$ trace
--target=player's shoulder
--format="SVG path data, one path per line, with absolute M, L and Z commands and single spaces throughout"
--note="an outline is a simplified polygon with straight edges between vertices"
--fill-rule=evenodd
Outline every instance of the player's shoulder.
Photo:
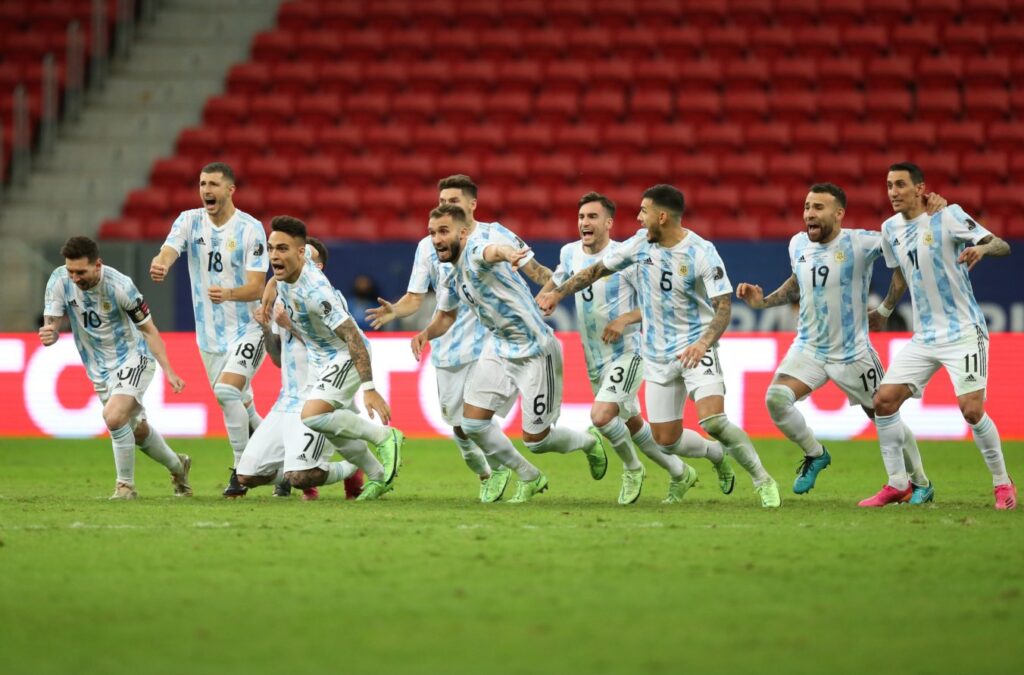
M 809 238 L 806 231 L 796 233 L 792 236 L 789 242 L 789 249 L 792 251 L 801 249 L 806 247 L 810 242 Z
M 261 232 L 265 234 L 265 232 L 261 221 L 250 214 L 239 209 L 236 209 L 236 213 L 237 221 L 244 226 L 258 229 Z
M 189 209 L 181 211 L 174 222 L 181 222 L 196 223 L 201 222 L 205 210 L 201 208 L 197 208 L 193 209 Z
M 571 259 L 577 252 L 582 251 L 582 242 L 578 240 L 569 242 L 563 245 L 560 250 L 560 259 L 570 258 Z M 607 249 L 609 253 L 615 249 L 610 245 Z
M 904 221 L 901 214 L 896 214 L 886 219 L 881 226 L 881 232 L 883 236 L 886 236 L 895 231 L 896 231 L 904 226 Z
M 436 250 L 435 250 L 431 236 L 427 235 L 420 239 L 416 247 L 415 256 L 420 259 L 428 259 L 437 262 Z

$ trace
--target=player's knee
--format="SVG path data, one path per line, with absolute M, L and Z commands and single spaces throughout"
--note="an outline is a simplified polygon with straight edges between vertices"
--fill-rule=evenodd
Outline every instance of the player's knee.
M 322 434 L 327 427 L 329 421 L 330 415 L 326 414 L 320 414 L 302 418 L 302 423 L 308 428 Z
M 978 401 L 971 401 L 966 403 L 960 403 L 960 409 L 965 420 L 967 422 L 971 425 L 975 425 L 979 423 L 985 414 L 982 402 Z
M 103 416 L 104 422 L 108 429 L 118 429 L 124 426 L 130 422 L 130 417 L 126 412 L 118 410 L 104 409 L 103 412 Z
M 238 481 L 242 486 L 247 487 L 255 487 L 259 485 L 258 478 L 257 476 L 253 476 L 241 474 L 236 474 Z
M 699 422 L 700 426 L 711 436 L 716 439 L 723 435 L 730 425 L 728 418 L 725 414 L 719 414 L 704 419 Z
M 792 408 L 795 402 L 795 393 L 789 387 L 782 385 L 771 385 L 766 389 L 765 402 L 769 414 L 773 421 L 777 421 L 783 418 Z
M 889 390 L 881 389 L 873 396 L 873 406 L 876 416 L 890 416 L 899 410 L 899 400 Z
M 617 411 L 604 408 L 591 409 L 591 420 L 593 425 L 599 428 L 604 427 L 618 417 Z
M 289 472 L 285 476 L 293 487 L 299 489 L 305 489 L 318 486 L 323 484 L 326 478 L 326 472 L 320 469 L 315 468 L 306 470 Z
M 213 389 L 216 398 L 220 406 L 223 407 L 232 403 L 242 401 L 242 392 L 236 387 L 229 384 L 217 383 Z
M 674 445 L 678 441 L 681 436 L 682 431 L 681 427 L 669 429 L 654 428 L 652 425 L 652 436 L 656 444 L 664 447 L 668 447 Z
M 464 433 L 471 439 L 475 441 L 491 426 L 491 420 L 480 420 L 463 417 L 459 426 Z

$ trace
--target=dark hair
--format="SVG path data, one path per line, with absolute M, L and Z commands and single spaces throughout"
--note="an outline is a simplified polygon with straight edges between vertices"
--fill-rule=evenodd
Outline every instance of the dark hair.
M 615 215 L 616 207 L 615 203 L 607 197 L 597 192 L 590 192 L 583 195 L 578 202 L 578 207 L 581 207 L 588 203 L 599 202 L 611 217 Z
M 307 229 L 305 224 L 299 219 L 285 215 L 272 217 L 270 230 L 283 233 L 306 241 L 307 237 Z
M 447 216 L 451 217 L 454 222 L 462 226 L 468 225 L 468 219 L 464 210 L 460 207 L 454 204 L 441 204 L 433 209 L 428 216 L 430 220 L 438 219 Z
M 201 173 L 220 173 L 231 183 L 235 183 L 236 179 L 235 174 L 231 167 L 227 164 L 222 162 L 213 162 L 208 164 L 201 169 Z
M 845 209 L 847 205 L 847 198 L 843 189 L 836 185 L 831 183 L 817 183 L 810 186 L 809 193 L 824 193 L 831 194 L 839 205 Z
M 471 198 L 476 199 L 478 194 L 478 187 L 469 176 L 462 174 L 455 174 L 442 179 L 438 182 L 438 192 L 442 191 L 446 189 L 455 188 L 462 190 L 462 192 L 470 196 Z
M 321 240 L 314 237 L 307 237 L 307 244 L 313 247 L 317 252 L 319 259 L 319 263 L 323 266 L 325 266 L 328 258 L 328 250 Z
M 915 185 L 924 183 L 925 181 L 923 171 L 915 164 L 908 162 L 900 162 L 891 165 L 888 170 L 889 172 L 900 171 L 905 171 L 909 173 L 911 180 Z
M 683 193 L 673 186 L 665 184 L 658 184 L 647 189 L 643 194 L 643 198 L 649 198 L 657 206 L 676 215 L 678 217 L 682 216 L 685 208 L 685 199 Z
M 74 260 L 86 257 L 89 263 L 94 263 L 99 257 L 99 251 L 97 243 L 93 240 L 84 236 L 75 236 L 68 239 L 63 246 L 61 250 L 61 254 L 65 259 Z

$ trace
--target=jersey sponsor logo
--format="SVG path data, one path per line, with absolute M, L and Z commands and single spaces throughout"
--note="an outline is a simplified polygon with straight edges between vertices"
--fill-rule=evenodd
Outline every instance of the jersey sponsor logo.
M 713 273 L 713 279 L 717 281 L 722 279 L 725 274 L 724 269 L 720 266 L 715 266 Z
M 977 380 L 973 374 L 968 374 L 966 378 L 965 377 L 965 382 L 977 382 Z
M 802 255 L 798 258 L 797 262 L 804 263 L 802 262 L 806 262 L 806 259 L 804 255 Z
M 247 367 L 247 361 L 244 359 L 242 359 L 237 361 L 237 365 L 244 367 Z
M 324 390 L 325 390 L 325 384 L 322 382 L 318 384 L 317 389 Z
M 326 301 L 321 301 L 321 307 L 324 317 L 328 316 L 332 312 L 332 307 L 330 303 Z
M 641 264 L 648 265 L 654 265 L 654 263 L 653 259 L 649 257 L 646 257 L 639 260 L 640 265 Z
M 201 246 L 205 246 L 206 244 L 204 237 L 201 236 L 193 242 L 195 243 L 193 244 Z
M 78 305 L 77 300 L 73 298 L 73 299 L 70 300 L 69 305 L 69 306 L 73 307 L 77 307 Z
M 706 375 L 714 375 L 714 371 L 710 368 L 709 368 L 705 370 L 703 374 Z
M 300 453 L 296 458 L 297 460 L 302 461 L 308 461 L 305 453 Z
M 532 424 L 536 425 L 543 424 L 543 420 L 542 418 L 538 416 L 537 418 L 533 420 Z
M 896 246 L 900 245 L 900 241 L 899 241 L 898 237 L 894 237 L 893 241 L 893 245 Z
M 617 393 L 617 389 L 614 385 L 607 387 L 606 391 Z

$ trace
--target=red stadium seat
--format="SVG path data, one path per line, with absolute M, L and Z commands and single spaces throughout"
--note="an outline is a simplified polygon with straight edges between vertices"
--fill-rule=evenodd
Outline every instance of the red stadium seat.
M 959 82 L 963 76 L 963 57 L 944 54 L 938 56 L 922 58 L 918 63 L 916 74 L 918 88 L 935 89 L 949 87 L 953 83 Z
M 227 80 L 227 90 L 229 94 L 239 95 L 249 97 L 267 91 L 271 85 L 271 74 L 270 67 L 265 63 L 253 61 L 234 65 L 230 69 Z
M 1009 57 L 1021 55 L 1021 46 L 1024 42 L 1024 22 L 1019 19 L 1010 23 L 990 25 L 989 30 L 989 47 L 994 53 Z
M 273 89 L 276 93 L 290 95 L 298 97 L 304 96 L 308 93 L 316 92 L 319 84 L 317 65 L 310 62 L 281 62 L 272 65 L 271 70 L 273 81 Z
M 907 159 L 917 164 L 924 172 L 927 184 L 935 186 L 945 186 L 961 178 L 961 168 L 959 159 L 956 154 L 940 150 L 934 153 L 927 154 L 921 153 L 912 155 L 908 158 L 900 158 L 896 161 Z
M 674 62 L 663 60 L 656 60 L 645 63 L 642 68 L 634 69 L 634 90 L 671 89 L 689 80 L 683 79 L 688 75 L 692 81 L 701 76 L 702 68 L 701 62 L 687 63 L 685 68 L 678 68 Z M 692 70 L 689 66 L 693 66 Z
M 623 161 L 623 173 L 629 180 L 648 185 L 664 183 L 670 183 L 672 175 L 669 155 L 644 154 L 642 155 L 626 155 Z
M 364 128 L 363 141 L 364 148 L 371 154 L 386 154 L 403 152 L 411 146 L 411 131 L 408 126 L 400 124 L 388 124 L 386 125 L 371 125 Z
M 773 94 L 771 104 L 774 120 L 795 123 L 808 122 L 816 117 L 818 109 L 818 96 L 809 92 L 787 91 L 780 91 Z
M 557 3 L 549 3 L 546 7 L 545 17 L 552 25 L 571 30 L 587 23 L 590 17 L 590 10 L 589 3 L 585 0 L 564 0 Z
M 1001 87 L 984 89 L 972 87 L 966 88 L 965 97 L 965 113 L 967 117 L 992 122 L 1008 120 L 1010 113 L 1010 98 L 1006 89 Z
M 297 100 L 294 115 L 297 124 L 316 127 L 337 124 L 342 107 L 342 99 L 339 93 L 328 92 L 308 95 Z
M 150 176 L 150 185 L 163 188 L 175 188 L 196 185 L 199 167 L 187 157 L 181 156 L 158 159 L 154 164 Z
M 407 208 L 408 200 L 407 190 L 399 186 L 389 185 L 385 186 L 377 185 L 369 185 L 362 190 L 360 215 L 382 223 L 394 220 L 396 214 L 403 214 Z M 421 225 L 420 234 L 416 238 L 421 238 L 424 229 Z M 420 222 L 426 221 L 425 216 Z
M 351 218 L 352 214 L 360 210 L 359 191 L 349 187 L 338 186 L 315 189 L 311 192 L 312 210 L 317 216 L 334 221 L 345 220 Z
M 631 120 L 650 123 L 662 123 L 670 120 L 673 110 L 672 94 L 667 91 L 645 90 L 635 90 L 630 101 L 630 111 L 628 116 Z
M 776 0 L 774 12 L 776 20 L 780 25 L 793 26 L 805 26 L 817 22 L 819 14 L 818 10 L 819 0 Z
M 484 106 L 490 103 L 493 97 L 485 97 L 477 93 L 463 92 L 456 92 L 439 97 L 438 108 L 439 118 L 447 123 L 458 124 L 470 124 L 480 119 Z
M 961 4 L 962 0 L 915 0 L 915 15 L 918 21 L 932 22 L 945 25 L 952 22 L 961 13 Z
M 749 27 L 761 26 L 770 22 L 773 16 L 773 2 L 769 0 L 728 0 L 728 18 L 737 24 Z
M 392 60 L 380 61 L 375 60 L 364 64 L 363 93 L 382 93 L 388 95 L 392 95 L 404 89 L 407 84 L 411 79 L 409 69 L 406 63 Z
M 503 61 L 498 64 L 498 79 L 501 83 L 502 91 L 513 91 L 531 94 L 539 87 L 543 81 L 542 67 L 539 62 L 531 60 L 524 60 L 520 61 Z
M 970 208 L 976 208 L 983 205 L 987 218 L 984 224 L 989 229 L 995 228 L 1002 229 L 1006 222 L 1018 217 L 1024 210 L 1024 184 L 1013 184 L 1007 185 L 995 184 L 984 187 L 984 198 L 979 201 L 972 202 Z
M 563 63 L 572 63 L 577 60 L 582 59 L 597 60 L 606 58 L 614 54 L 615 41 L 612 33 L 609 29 L 598 26 L 579 26 L 574 29 L 566 31 L 566 45 L 572 60 L 568 60 Z
M 987 140 L 989 147 L 995 150 L 1002 151 L 1013 154 L 1024 153 L 1024 126 L 1017 122 L 994 122 L 988 126 Z
M 745 147 L 754 152 L 776 153 L 788 150 L 792 140 L 790 126 L 785 123 L 773 122 L 749 124 L 745 127 L 744 134 Z
M 960 164 L 961 180 L 969 184 L 987 184 L 1003 182 L 1007 177 L 1009 166 L 1008 158 L 1005 153 L 997 152 L 989 152 L 981 154 L 966 153 L 962 158 Z
M 750 51 L 760 59 L 775 59 L 788 56 L 795 48 L 796 40 L 793 29 L 789 26 L 783 25 L 774 25 L 767 24 L 752 27 L 750 35 Z
M 203 120 L 205 124 L 215 127 L 225 127 L 243 124 L 247 121 L 249 114 L 249 102 L 246 97 L 239 95 L 223 95 L 208 98 L 204 105 Z
M 290 184 L 292 177 L 292 168 L 290 160 L 284 157 L 270 156 L 262 157 L 255 157 L 249 161 L 244 181 L 246 186 L 263 192 Z
M 864 116 L 865 106 L 864 96 L 860 91 L 837 92 L 830 93 L 827 97 L 827 102 L 819 108 L 819 115 L 822 119 L 827 121 L 846 122 L 860 119 Z
M 500 187 L 507 187 L 518 184 L 527 177 L 527 160 L 523 155 L 508 155 L 489 155 L 483 158 L 482 164 L 483 180 L 485 184 Z
M 363 94 L 355 94 L 347 98 L 343 104 L 343 118 L 356 124 L 367 125 L 380 123 L 385 120 L 390 108 L 390 97 L 383 93 L 367 93 Z
M 887 25 L 899 24 L 914 17 L 912 0 L 866 0 L 865 7 L 865 17 L 870 17 L 871 20 Z
M 941 89 L 921 89 L 917 90 L 916 102 L 917 116 L 922 119 L 939 122 L 957 119 L 961 111 L 961 103 L 959 91 L 952 88 L 943 88 Z
M 708 152 L 718 155 L 730 154 L 740 152 L 743 147 L 743 127 L 735 123 L 713 123 L 702 125 L 699 129 L 696 140 L 701 152 Z
M 818 78 L 817 61 L 807 58 L 780 58 L 770 62 L 770 81 L 775 92 L 792 91 L 806 91 L 811 89 L 816 85 Z
M 567 153 L 575 155 L 600 151 L 600 128 L 597 124 L 585 123 L 563 125 L 555 128 L 554 143 L 556 148 L 562 153 Z
M 982 24 L 958 24 L 952 23 L 947 25 L 944 30 L 942 43 L 945 50 L 949 53 L 967 56 L 984 52 L 987 44 L 987 27 Z
M 995 88 L 1004 87 L 1010 83 L 1011 79 L 1010 57 L 989 56 L 967 57 L 964 62 L 964 73 L 965 81 L 969 83 L 971 89 L 978 88 Z M 1024 48 L 1024 34 L 1020 45 Z
M 447 176 L 461 173 L 472 176 L 480 174 L 480 161 L 476 156 L 468 154 L 462 153 L 460 154 L 441 155 L 435 158 L 435 170 L 438 176 Z
M 767 87 L 770 80 L 768 64 L 764 59 L 737 59 L 726 61 L 723 69 L 725 85 L 730 92 L 744 89 L 753 89 L 759 92 Z
M 705 0 L 698 3 L 683 3 L 682 8 L 686 23 L 706 28 L 720 26 L 729 15 L 729 7 L 726 0 Z
M 1019 184 L 1024 182 L 1024 155 L 1018 154 L 1010 154 L 1009 173 L 1009 178 L 1011 181 Z
M 384 0 L 366 5 L 366 22 L 369 27 L 391 30 L 401 28 L 416 18 L 412 8 L 412 4 L 406 0 Z
M 683 186 L 696 185 L 704 185 L 718 180 L 719 162 L 717 156 L 704 154 L 687 155 L 675 154 L 672 158 L 672 174 L 677 177 Z
M 257 155 L 263 154 L 269 145 L 269 134 L 267 128 L 260 126 L 253 126 L 231 126 L 226 128 L 223 137 L 223 148 L 226 153 L 247 158 Z
M 873 122 L 862 123 L 852 122 L 840 126 L 840 147 L 845 151 L 851 151 L 856 153 L 886 150 L 888 143 L 887 129 L 884 124 Z
M 749 41 L 748 31 L 745 27 L 733 25 L 725 25 L 721 26 L 711 26 L 704 33 L 704 49 L 710 57 L 717 59 L 723 59 L 744 53 Z
M 666 59 L 679 60 L 696 58 L 700 55 L 703 44 L 703 39 L 701 30 L 694 26 L 688 26 L 682 27 L 669 24 L 660 24 L 656 30 L 655 39 L 661 52 Z
M 913 107 L 913 99 L 909 91 L 904 88 L 889 90 L 872 90 L 865 97 L 866 119 L 882 122 L 896 122 L 908 120 Z
M 161 220 L 164 236 L 170 228 L 170 222 L 175 216 L 183 211 L 199 207 L 201 203 L 197 187 L 172 189 L 167 191 L 168 204 L 167 209 L 161 214 L 154 213 L 144 224 L 144 229 L 148 228 L 147 224 L 153 220 Z M 244 180 L 240 181 L 233 200 L 237 207 L 249 212 L 251 203 L 250 196 L 262 194 L 259 190 L 248 190 Z M 245 206 L 238 200 L 241 196 Z M 261 199 L 257 197 L 258 204 L 262 204 Z
M 985 128 L 984 123 L 971 121 L 962 121 L 960 122 L 949 122 L 943 123 L 938 126 L 937 138 L 940 139 L 939 145 L 943 150 L 948 151 L 971 153 L 982 151 L 986 141 Z
M 818 61 L 819 86 L 823 91 L 832 92 L 847 92 L 852 89 L 861 87 L 864 82 L 864 67 L 861 59 L 855 58 L 829 56 Z
M 965 22 L 974 22 L 993 25 L 1004 22 L 1009 14 L 1010 9 L 1008 0 L 971 0 L 964 3 L 962 13 L 963 18 Z
M 131 191 L 127 196 L 121 213 L 126 218 L 142 219 L 169 215 L 169 203 L 168 192 L 161 188 L 151 187 Z
M 494 124 L 484 123 L 473 125 L 465 126 L 460 129 L 460 144 L 463 149 L 477 152 L 481 151 L 491 153 L 504 150 L 506 146 L 506 134 L 504 128 Z
M 299 61 L 318 63 L 340 59 L 348 56 L 347 52 L 343 49 L 344 43 L 335 32 L 314 29 L 296 32 L 293 50 L 294 58 Z
M 767 172 L 771 177 L 773 183 L 778 183 L 781 187 L 798 185 L 806 187 L 816 180 L 813 164 L 812 154 L 789 154 L 787 155 L 775 155 L 768 158 Z
M 723 182 L 745 189 L 752 186 L 760 185 L 766 174 L 766 163 L 763 156 L 756 154 L 729 154 L 720 158 L 719 165 L 719 171 Z
M 820 6 L 820 15 L 823 25 L 833 25 L 846 26 L 860 22 L 866 13 L 865 0 L 824 0 Z
M 522 223 L 533 223 L 544 220 L 550 213 L 551 196 L 550 189 L 542 185 L 530 185 L 525 187 L 513 186 L 506 191 L 504 202 L 501 209 L 503 221 L 512 222 L 517 229 Z
M 523 31 L 522 38 L 524 54 L 529 58 L 540 60 L 559 58 L 564 54 L 566 42 L 564 32 L 556 28 L 547 27 Z
M 604 127 L 601 134 L 600 145 L 606 151 L 623 155 L 645 151 L 649 146 L 650 139 L 647 127 L 642 124 L 612 124 Z M 663 149 L 659 142 L 658 149 Z
M 351 91 L 361 84 L 363 73 L 361 64 L 353 61 L 324 62 L 317 67 L 316 74 L 319 85 L 318 89 L 320 94 L 328 93 L 349 95 Z
M 541 91 L 534 103 L 534 115 L 537 120 L 553 123 L 562 123 L 570 121 L 577 117 L 579 110 L 579 99 L 577 95 L 569 92 L 551 92 Z
M 915 71 L 913 58 L 906 56 L 894 56 L 886 58 L 867 58 L 865 70 L 867 86 L 872 90 L 885 90 L 904 89 L 914 82 Z
M 337 157 L 353 154 L 361 150 L 363 146 L 363 136 L 362 129 L 357 125 L 344 125 L 321 127 L 316 129 L 317 143 L 323 153 Z
M 696 136 L 693 125 L 676 122 L 667 124 L 654 124 L 649 126 L 649 136 L 651 144 L 671 152 L 683 152 L 688 153 L 694 151 L 696 147 Z
M 316 4 L 299 0 L 293 0 L 282 4 L 278 7 L 277 24 L 283 28 L 293 30 L 309 28 L 315 25 L 320 20 L 320 9 Z
M 354 29 L 350 28 L 343 33 L 342 41 L 346 58 L 363 62 L 370 62 L 385 55 L 387 47 L 389 41 L 383 32 L 379 30 L 358 28 Z M 475 45 L 475 35 L 471 33 L 460 32 L 457 39 L 446 41 L 441 44 L 446 46 L 454 44 L 459 51 L 455 56 L 466 55 L 462 50 L 471 50 Z M 462 44 L 464 38 L 468 44 Z
M 535 123 L 510 125 L 507 130 L 506 147 L 509 152 L 530 155 L 542 152 L 546 152 L 553 146 L 553 131 L 550 125 L 536 122 Z
M 843 50 L 850 55 L 863 58 L 870 57 L 884 53 L 888 48 L 889 37 L 887 27 L 880 25 L 849 25 L 842 33 Z M 832 4 L 830 0 L 827 4 Z
M 504 23 L 507 27 L 520 29 L 538 26 L 543 22 L 547 14 L 546 9 L 548 4 L 542 0 L 512 0 L 503 4 L 502 10 Z
M 930 151 L 935 147 L 938 137 L 936 123 L 920 121 L 912 122 L 896 122 L 889 126 L 889 146 L 894 151 L 906 153 L 911 152 Z
M 624 92 L 619 89 L 592 89 L 584 92 L 581 104 L 581 117 L 589 122 L 600 123 L 614 122 L 624 117 L 626 108 L 626 98 Z
M 482 60 L 467 60 L 452 63 L 452 80 L 449 86 L 455 91 L 465 91 L 485 94 L 490 91 L 497 80 L 497 68 L 494 62 Z
M 658 56 L 657 43 L 651 39 L 651 32 L 649 28 L 635 27 L 622 27 L 616 29 L 611 58 L 625 61 L 642 63 L 650 61 Z
M 385 163 L 382 157 L 368 155 L 352 155 L 339 157 L 339 175 L 343 180 L 345 184 L 362 187 L 382 184 L 386 179 Z
M 902 57 L 916 58 L 929 57 L 941 43 L 939 33 L 939 27 L 945 23 L 930 23 L 918 21 L 905 24 L 892 25 L 890 45 L 894 52 Z
M 676 98 L 676 114 L 683 121 L 693 123 L 716 121 L 722 114 L 722 101 L 719 93 L 712 91 L 679 91 Z
M 428 184 L 437 179 L 432 158 L 421 154 L 410 154 L 393 157 L 387 161 L 387 173 L 392 182 L 403 187 L 410 188 Z
M 265 94 L 254 97 L 250 102 L 249 109 L 249 118 L 253 124 L 263 125 L 270 127 L 288 124 L 295 113 L 295 98 L 290 96 L 278 94 Z
M 585 184 L 592 183 L 600 190 L 602 185 L 619 181 L 622 177 L 622 166 L 621 157 L 610 155 L 592 155 L 581 158 L 576 164 L 579 181 Z
M 450 151 L 458 146 L 458 129 L 455 125 L 445 124 L 419 125 L 413 128 L 412 135 L 412 144 L 417 150 L 431 155 Z
M 397 94 L 393 97 L 391 105 L 391 117 L 395 122 L 405 125 L 428 122 L 434 118 L 438 104 L 438 97 L 432 93 L 423 92 Z
M 139 219 L 133 218 L 119 218 L 117 219 L 106 219 L 100 225 L 98 235 L 101 239 L 112 240 L 133 240 L 142 238 L 142 223 Z
M 271 64 L 286 61 L 291 58 L 295 42 L 295 35 L 288 30 L 279 28 L 274 30 L 258 33 L 253 39 L 251 53 L 255 61 Z
M 818 153 L 839 147 L 840 137 L 838 125 L 834 123 L 824 123 L 802 122 L 794 125 L 792 130 L 793 136 L 793 148 L 799 152 Z
M 388 32 L 389 39 L 388 50 L 389 58 L 409 63 L 432 57 L 433 51 L 433 43 L 432 36 L 418 24 L 416 27 L 402 30 L 396 30 Z
M 859 183 L 863 176 L 863 169 L 859 155 L 840 155 L 834 156 L 820 155 L 816 157 L 815 168 L 816 180 L 832 182 L 841 185 L 845 185 Z
M 334 157 L 326 155 L 296 157 L 292 162 L 292 182 L 314 190 L 331 186 L 337 183 L 339 170 L 338 162 Z
M 595 22 L 602 26 L 619 30 L 631 25 L 635 17 L 641 13 L 633 0 L 591 0 L 591 16 Z
M 577 163 L 571 156 L 562 154 L 534 157 L 530 162 L 529 168 L 531 179 L 550 185 L 564 184 L 575 179 L 577 175 Z
M 799 56 L 820 58 L 835 57 L 837 46 L 841 45 L 840 32 L 836 26 L 828 24 L 813 27 L 813 29 L 805 29 L 800 36 Z M 819 69 L 824 73 L 825 69 Z
M 770 214 L 760 215 L 759 232 L 761 237 L 765 239 L 774 239 L 789 240 L 796 234 L 802 231 L 803 223 L 796 217 L 783 217 Z M 757 212 L 752 212 L 751 216 L 758 216 Z
M 724 113 L 727 118 L 734 121 L 749 123 L 762 121 L 768 116 L 769 108 L 769 102 L 768 95 L 762 91 L 732 91 L 726 90 L 724 97 Z

